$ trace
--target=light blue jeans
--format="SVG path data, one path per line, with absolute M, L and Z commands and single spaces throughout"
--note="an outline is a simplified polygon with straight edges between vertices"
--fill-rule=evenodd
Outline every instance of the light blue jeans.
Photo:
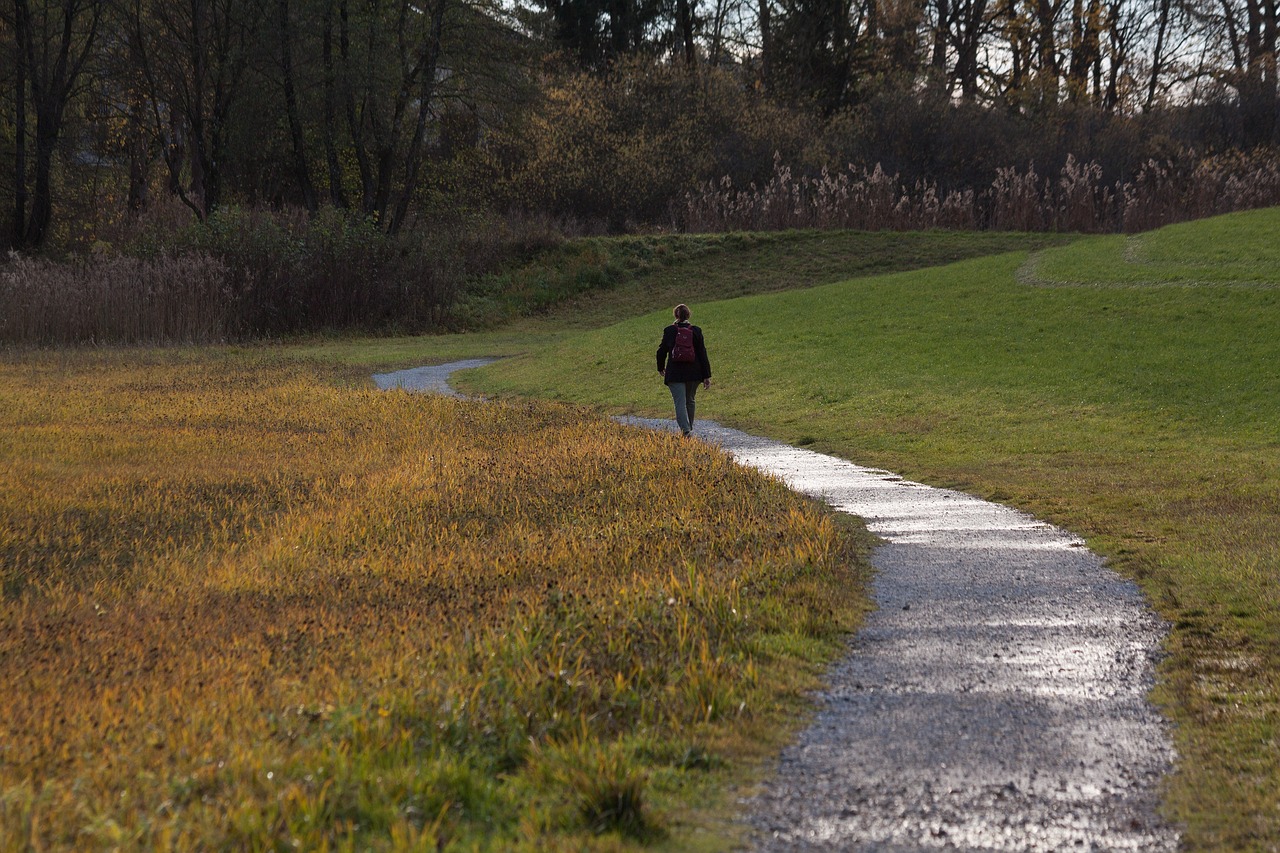
M 676 382 L 668 385 L 674 402 L 676 419 L 683 435 L 690 435 L 695 418 L 695 395 L 700 384 L 699 380 L 691 382 Z

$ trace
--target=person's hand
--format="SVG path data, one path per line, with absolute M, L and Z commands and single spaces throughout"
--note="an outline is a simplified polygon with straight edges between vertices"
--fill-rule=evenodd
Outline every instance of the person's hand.
M 665 369 L 659 368 L 658 371 L 661 376 L 665 377 Z
M 703 380 L 703 385 L 704 389 L 708 389 L 712 386 L 712 381 L 709 377 Z

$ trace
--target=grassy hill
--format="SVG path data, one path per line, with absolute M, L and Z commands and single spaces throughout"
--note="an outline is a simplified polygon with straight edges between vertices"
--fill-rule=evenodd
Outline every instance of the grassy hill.
M 717 385 L 698 397 L 704 416 L 1018 506 L 1086 536 L 1119 570 L 1138 579 L 1173 628 L 1156 698 L 1176 722 L 1181 764 L 1166 797 L 1170 815 L 1186 823 L 1190 849 L 1274 849 L 1280 837 L 1280 485 L 1280 210 L 1264 210 L 1182 225 L 1143 235 L 1088 238 L 1059 247 L 987 257 L 918 271 L 859 278 L 781 293 L 705 302 L 693 277 L 681 294 L 706 334 Z M 670 403 L 651 362 L 668 311 L 660 310 L 602 328 L 564 336 L 467 377 L 468 386 L 488 392 L 564 399 L 621 411 L 665 413 Z

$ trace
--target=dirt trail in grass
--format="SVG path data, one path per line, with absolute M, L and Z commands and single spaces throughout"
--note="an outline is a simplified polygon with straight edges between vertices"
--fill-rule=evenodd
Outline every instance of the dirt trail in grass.
M 1158 786 L 1174 757 L 1166 724 L 1147 700 L 1163 629 L 1133 584 L 1120 578 L 1074 536 L 1024 514 L 956 492 L 928 487 L 876 470 L 704 422 L 695 431 L 745 464 L 783 478 L 792 488 L 866 520 L 869 529 L 887 541 L 872 554 L 877 573 L 872 592 L 879 607 L 851 642 L 848 656 L 833 668 L 813 723 L 781 755 L 776 774 L 743 809 L 761 851 L 831 850 L 1173 850 L 1179 834 L 1157 816 Z M 447 390 L 447 375 L 473 361 L 376 377 L 380 387 Z M 638 427 L 672 429 L 670 420 L 621 418 Z

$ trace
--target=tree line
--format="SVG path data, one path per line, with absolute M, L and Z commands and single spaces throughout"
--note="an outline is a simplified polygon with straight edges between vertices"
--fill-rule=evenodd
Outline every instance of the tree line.
M 779 157 L 799 174 L 879 165 L 905 182 L 930 181 L 943 194 L 987 187 L 1008 168 L 1056 170 L 1070 159 L 1095 165 L 1111 184 L 1131 180 L 1154 162 L 1192 172 L 1199 157 L 1280 144 L 1277 0 L 516 0 L 12 0 L 0 17 L 0 149 L 3 239 L 24 251 L 98 244 L 164 200 L 202 223 L 226 204 L 344 211 L 390 236 L 500 218 L 540 216 L 599 230 L 678 224 L 689 193 L 724 177 L 740 187 L 770 182 Z

